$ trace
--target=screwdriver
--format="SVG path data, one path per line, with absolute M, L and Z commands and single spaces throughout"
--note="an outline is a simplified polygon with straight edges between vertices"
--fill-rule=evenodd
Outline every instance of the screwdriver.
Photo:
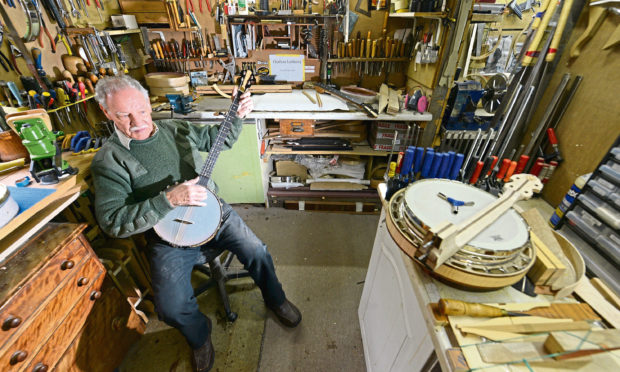
M 440 299 L 438 303 L 440 313 L 444 315 L 466 316 L 477 317 L 491 317 L 514 316 L 530 316 L 529 314 L 518 312 L 507 311 L 497 307 L 476 303 L 471 303 L 458 300 L 446 299 Z

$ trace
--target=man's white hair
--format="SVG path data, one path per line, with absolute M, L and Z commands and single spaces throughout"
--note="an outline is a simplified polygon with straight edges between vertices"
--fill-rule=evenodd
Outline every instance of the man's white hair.
M 127 75 L 117 76 L 105 77 L 99 80 L 95 88 L 95 100 L 106 110 L 108 109 L 107 102 L 108 97 L 121 90 L 128 88 L 135 89 L 143 93 L 148 102 L 149 98 L 148 91 L 135 79 Z

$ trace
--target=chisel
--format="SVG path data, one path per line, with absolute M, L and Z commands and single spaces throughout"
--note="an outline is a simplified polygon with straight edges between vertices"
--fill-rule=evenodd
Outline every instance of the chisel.
M 476 303 L 471 303 L 458 300 L 446 299 L 440 299 L 438 305 L 440 313 L 444 315 L 480 317 L 492 317 L 515 316 L 531 316 L 526 313 L 508 311 L 497 307 Z

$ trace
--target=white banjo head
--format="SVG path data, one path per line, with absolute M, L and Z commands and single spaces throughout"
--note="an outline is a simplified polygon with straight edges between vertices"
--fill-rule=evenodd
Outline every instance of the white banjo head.
M 429 179 L 415 182 L 409 186 L 405 192 L 404 203 L 409 214 L 422 223 L 430 230 L 444 222 L 448 222 L 457 225 L 498 199 L 491 194 L 469 185 L 454 181 L 438 179 Z M 529 239 L 529 233 L 527 224 L 515 210 L 511 209 L 470 241 L 468 245 L 481 250 L 496 251 L 510 251 L 526 245 Z M 453 213 L 453 208 L 451 203 L 441 198 L 439 193 L 462 202 L 474 202 L 471 206 L 464 205 L 458 207 L 458 213 Z

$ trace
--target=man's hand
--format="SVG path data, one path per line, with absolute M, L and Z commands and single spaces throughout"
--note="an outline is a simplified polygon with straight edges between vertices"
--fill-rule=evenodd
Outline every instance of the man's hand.
M 165 192 L 167 198 L 173 207 L 182 206 L 206 206 L 206 203 L 202 202 L 208 196 L 206 188 L 197 184 L 199 177 L 196 178 L 177 185 L 170 188 Z
M 237 112 L 237 116 L 242 119 L 246 117 L 253 109 L 254 105 L 252 100 L 250 97 L 250 92 L 246 91 L 240 98 L 239 104 Z M 233 99 L 236 95 L 238 90 L 236 86 L 233 89 L 232 95 Z

